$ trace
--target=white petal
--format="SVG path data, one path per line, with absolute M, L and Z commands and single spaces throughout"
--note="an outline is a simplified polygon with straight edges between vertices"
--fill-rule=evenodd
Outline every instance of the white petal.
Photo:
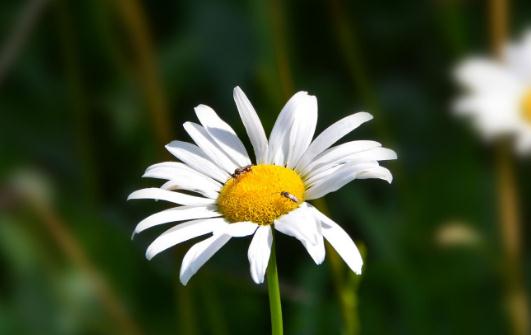
M 321 160 L 306 176 L 307 179 L 314 179 L 314 176 L 330 170 L 332 168 L 341 164 L 347 164 L 351 165 L 358 164 L 362 164 L 370 162 L 375 162 L 385 160 L 392 160 L 397 159 L 397 154 L 392 150 L 387 148 L 378 147 L 360 152 L 349 153 L 341 151 L 334 153 L 325 159 Z
M 211 138 L 215 140 L 219 147 L 240 166 L 246 166 L 251 164 L 250 160 L 245 147 L 233 129 L 217 115 L 213 109 L 205 105 L 200 105 L 195 108 L 196 114 L 200 122 Z
M 320 233 L 316 244 L 312 244 L 307 241 L 301 241 L 307 251 L 310 255 L 314 262 L 318 265 L 322 264 L 325 259 L 326 254 L 323 237 Z
M 487 140 L 506 134 L 513 134 L 517 126 L 520 122 L 519 118 L 520 114 L 520 103 L 521 91 L 515 90 L 504 92 L 497 90 L 496 92 L 480 93 L 468 95 L 457 100 L 453 108 L 458 115 L 466 115 L 470 117 L 473 125 L 480 133 Z
M 521 39 L 508 45 L 505 50 L 505 59 L 507 63 L 510 67 L 513 73 L 520 77 L 522 81 L 528 81 L 531 76 L 531 30 L 528 29 L 523 35 Z
M 524 156 L 528 156 L 531 152 L 531 130 L 521 130 L 521 134 L 516 138 L 516 151 L 519 155 Z
M 306 150 L 310 144 L 314 135 L 317 123 L 317 100 L 315 96 L 307 96 L 302 105 L 295 110 L 294 115 L 294 122 L 290 130 L 289 137 L 289 148 L 286 162 L 286 166 L 290 168 L 294 167 Z
M 380 166 L 375 166 L 375 161 L 373 164 L 369 163 L 349 165 L 343 165 L 333 173 L 315 182 L 306 190 L 305 199 L 310 200 L 319 198 L 331 192 L 333 192 L 339 189 L 348 183 L 355 179 L 359 179 L 376 178 L 385 180 L 390 183 L 392 182 L 392 176 L 388 170 Z
M 313 186 L 317 183 L 319 183 L 323 180 L 327 179 L 330 176 L 334 174 L 345 165 L 343 164 L 337 164 L 339 165 L 331 166 L 326 169 L 319 169 L 314 171 L 310 174 L 305 177 L 304 182 L 307 189 L 311 188 Z M 374 165 L 378 167 L 378 163 L 375 162 Z
M 220 192 L 207 189 L 207 188 L 202 185 L 196 182 L 192 178 L 188 179 L 183 177 L 178 180 L 170 180 L 163 184 L 160 188 L 164 190 L 168 190 L 172 191 L 179 190 L 184 190 L 201 194 L 203 196 L 214 200 L 218 198 Z
M 308 210 L 306 202 L 304 203 L 297 209 L 292 211 L 276 220 L 274 224 L 275 229 L 287 235 L 297 238 L 304 246 L 316 264 L 322 263 L 324 259 L 325 253 L 322 234 L 320 232 L 320 226 L 311 211 Z
M 128 200 L 139 199 L 145 199 L 162 200 L 171 202 L 182 205 L 208 205 L 216 202 L 212 199 L 204 198 L 176 192 L 172 191 L 165 190 L 158 188 L 145 188 L 134 192 L 129 195 Z
M 185 122 L 183 126 L 189 135 L 194 141 L 212 161 L 227 172 L 232 174 L 237 167 L 238 169 L 238 164 L 233 160 L 224 152 L 220 148 L 214 139 L 212 139 L 205 129 L 201 126 L 195 123 L 191 122 Z
M 298 108 L 306 104 L 306 100 L 308 97 L 307 93 L 301 91 L 292 96 L 283 108 L 278 116 L 269 138 L 268 156 L 267 163 L 282 166 L 286 164 L 287 155 L 289 150 L 289 132 L 295 120 L 295 114 Z
M 248 257 L 250 264 L 250 273 L 255 283 L 259 284 L 263 283 L 271 252 L 272 240 L 273 239 L 271 227 L 268 225 L 264 225 L 259 227 L 253 237 L 248 250 Z
M 371 150 L 367 150 L 362 152 L 349 154 L 345 160 L 345 162 L 358 161 L 380 161 L 393 160 L 397 159 L 397 155 L 395 151 L 388 148 L 375 148 Z
M 190 279 L 199 269 L 202 266 L 220 249 L 229 241 L 231 237 L 225 234 L 216 234 L 211 237 L 203 241 L 197 243 L 189 249 L 189 251 L 184 256 L 180 271 L 180 279 L 182 284 L 186 285 Z
M 226 234 L 232 237 L 243 237 L 248 236 L 254 234 L 258 227 L 257 223 L 249 222 L 237 222 L 235 223 L 231 223 L 225 226 L 215 233 L 221 233 Z
M 360 172 L 357 174 L 356 179 L 379 179 L 389 182 L 387 183 L 392 183 L 393 177 L 391 173 L 388 169 L 381 166 L 379 166 L 375 168 L 370 168 Z
M 192 168 L 185 164 L 178 162 L 164 162 L 152 165 L 146 169 L 143 177 L 150 178 L 154 178 L 170 180 L 175 180 L 177 176 L 185 175 L 186 176 L 193 176 L 194 179 L 201 179 L 201 183 L 207 183 L 211 186 L 208 188 L 217 191 L 221 190 L 222 184 L 209 177 L 202 173 Z
M 360 112 L 349 116 L 348 116 L 338 121 L 330 126 L 321 133 L 310 145 L 297 164 L 296 169 L 299 170 L 303 168 L 313 160 L 319 154 L 331 146 L 340 139 L 364 123 L 372 119 L 373 118 L 371 114 L 364 112 Z
M 161 186 L 161 189 L 170 190 L 185 190 L 195 192 L 212 199 L 216 199 L 221 188 L 221 184 L 214 180 L 192 169 L 183 163 L 171 162 L 166 162 L 153 165 L 148 168 L 143 176 L 144 177 L 166 179 L 169 181 Z
M 336 223 L 320 212 L 316 208 L 312 207 L 313 210 L 317 218 L 321 223 L 321 231 L 326 240 L 328 241 L 353 272 L 357 274 L 361 274 L 363 262 L 361 255 L 355 244 L 346 232 Z
M 235 87 L 233 94 L 236 105 L 241 119 L 243 123 L 255 153 L 256 162 L 260 164 L 265 161 L 267 153 L 268 143 L 266 135 L 257 113 L 244 93 L 239 87 Z
M 200 219 L 179 224 L 165 231 L 150 244 L 146 251 L 146 257 L 149 261 L 156 255 L 169 248 L 183 242 L 196 237 L 210 233 L 221 228 L 219 227 L 228 223 L 222 218 L 213 218 L 211 219 Z
M 338 164 L 344 162 L 342 159 L 347 156 L 352 154 L 361 152 L 366 151 L 370 149 L 381 147 L 381 144 L 375 141 L 363 140 L 358 140 L 356 141 L 352 141 L 335 146 L 326 150 L 317 156 L 308 164 L 300 169 L 301 174 L 306 175 L 314 171 L 315 169 L 328 164 L 336 163 Z
M 285 234 L 296 238 L 300 240 L 307 240 L 312 242 L 310 243 L 317 243 L 318 232 L 315 224 L 313 219 L 302 206 L 282 216 L 276 220 L 274 225 L 275 229 Z
M 210 160 L 203 152 L 200 148 L 193 144 L 179 141 L 173 141 L 166 146 L 166 149 L 177 158 L 198 171 L 224 184 L 230 177 L 229 173 L 224 171 Z
M 515 89 L 518 87 L 518 78 L 502 63 L 485 58 L 470 58 L 462 63 L 456 68 L 455 75 L 457 81 L 466 88 L 478 92 L 488 92 L 505 91 Z
M 196 172 L 194 173 L 201 174 L 184 163 L 178 162 L 160 162 L 162 163 L 157 163 L 150 166 L 146 169 L 144 175 L 141 177 L 150 178 L 154 178 L 170 180 L 173 178 L 175 174 L 183 173 L 191 173 L 191 171 Z
M 134 231 L 133 236 L 145 230 L 155 226 L 167 223 L 195 219 L 217 217 L 222 215 L 212 206 L 179 206 L 181 207 L 171 208 L 151 215 L 139 222 Z

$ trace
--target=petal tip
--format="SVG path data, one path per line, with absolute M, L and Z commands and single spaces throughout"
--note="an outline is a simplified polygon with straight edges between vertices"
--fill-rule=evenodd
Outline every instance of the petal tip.
M 356 114 L 361 116 L 368 121 L 372 120 L 373 118 L 374 120 L 374 116 L 371 113 L 363 111 L 361 111 L 357 113 Z
M 197 115 L 197 113 L 205 113 L 213 111 L 213 109 L 209 106 L 204 104 L 200 104 L 193 108 Z
M 385 159 L 376 159 L 380 161 L 383 160 L 396 160 L 398 159 L 398 155 L 396 151 L 388 148 L 383 148 L 384 151 L 385 149 L 386 154 Z
M 184 265 L 184 261 L 183 259 L 183 263 L 181 266 L 179 277 L 179 279 L 182 285 L 185 286 L 186 286 L 192 277 L 195 273 L 190 273 L 190 272 L 185 270 Z
M 256 276 L 252 274 L 251 276 L 254 283 L 258 285 L 262 284 L 264 281 L 263 277 L 262 279 L 261 279 Z
M 180 281 L 183 286 L 186 286 L 188 283 L 190 278 L 186 278 L 182 276 L 180 276 Z
M 245 93 L 243 91 L 240 87 L 241 86 L 235 86 L 233 90 L 233 99 L 237 102 L 243 98 L 245 97 Z
M 156 253 L 152 248 L 148 247 L 148 249 L 146 251 L 145 256 L 148 261 L 151 261 L 156 254 Z
M 165 149 L 170 152 L 171 152 L 173 146 L 174 146 L 179 142 L 175 140 L 172 140 L 172 141 L 168 143 L 165 145 Z

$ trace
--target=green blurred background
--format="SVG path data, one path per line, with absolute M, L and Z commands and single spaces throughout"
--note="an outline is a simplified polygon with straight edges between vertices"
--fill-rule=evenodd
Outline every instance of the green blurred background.
M 194 119 L 193 107 L 201 103 L 210 105 L 241 134 L 245 134 L 232 99 L 232 88 L 238 84 L 249 95 L 268 133 L 281 107 L 291 94 L 304 89 L 319 98 L 319 131 L 349 113 L 366 109 L 376 118 L 348 137 L 352 139 L 375 139 L 398 152 L 399 160 L 385 164 L 396 176 L 392 186 L 377 180 L 356 181 L 326 198 L 330 213 L 365 250 L 364 276 L 356 277 L 331 258 L 316 267 L 299 242 L 281 235 L 277 245 L 286 334 L 511 334 L 511 323 L 506 302 L 508 287 L 499 225 L 493 150 L 483 146 L 469 126 L 450 115 L 451 100 L 458 92 L 450 77 L 452 67 L 466 54 L 489 51 L 488 8 L 486 1 L 279 1 L 45 0 L 3 1 L 0 9 L 0 334 L 268 334 L 270 327 L 266 287 L 255 285 L 250 278 L 246 253 L 250 239 L 233 239 L 183 288 L 177 279 L 181 258 L 192 242 L 175 247 L 149 262 L 144 257 L 145 248 L 165 227 L 152 229 L 131 241 L 130 236 L 137 221 L 168 206 L 160 202 L 125 202 L 129 192 L 158 183 L 140 178 L 147 165 L 173 158 L 162 147 L 172 139 L 189 140 L 180 125 Z M 530 219 L 531 172 L 529 160 L 520 160 L 515 166 L 523 223 Z M 510 31 L 515 34 L 523 30 L 531 17 L 531 3 L 517 0 L 511 6 Z M 521 265 L 525 286 L 529 287 L 530 247 L 523 243 Z M 521 237 L 529 236 L 529 226 L 524 224 Z

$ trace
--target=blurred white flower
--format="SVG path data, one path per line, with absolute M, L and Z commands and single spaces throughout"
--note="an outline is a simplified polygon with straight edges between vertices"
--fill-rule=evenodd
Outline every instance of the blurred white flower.
M 479 232 L 473 227 L 465 222 L 458 220 L 454 220 L 443 223 L 435 232 L 434 236 L 437 244 L 443 247 L 461 246 L 468 247 L 477 246 L 481 243 L 483 239 Z
M 507 44 L 503 50 L 500 59 L 481 57 L 470 58 L 458 66 L 455 72 L 456 80 L 468 91 L 456 102 L 455 109 L 457 113 L 470 116 L 474 125 L 487 140 L 509 135 L 515 139 L 515 146 L 517 151 L 522 154 L 531 152 L 531 31 L 527 31 L 523 38 L 519 42 Z
M 43 172 L 37 169 L 29 167 L 19 167 L 10 174 L 7 181 L 8 186 L 18 195 L 23 197 L 25 201 L 30 201 L 42 205 L 49 205 L 53 200 L 55 196 L 51 181 Z
M 160 188 L 149 188 L 133 192 L 128 199 L 152 199 L 169 201 L 180 206 L 151 215 L 138 224 L 134 233 L 138 233 L 152 227 L 170 222 L 185 221 L 164 232 L 148 247 L 146 254 L 148 259 L 175 245 L 200 236 L 211 234 L 209 238 L 195 244 L 184 257 L 180 272 L 181 283 L 186 284 L 202 265 L 232 238 L 253 235 L 248 252 L 252 279 L 257 283 L 263 282 L 270 255 L 273 235 L 272 229 L 299 239 L 317 265 L 322 263 L 325 257 L 324 238 L 328 240 L 354 273 L 361 273 L 362 258 L 355 244 L 340 226 L 305 201 L 319 198 L 340 188 L 354 179 L 378 178 L 391 182 L 392 176 L 389 170 L 379 165 L 378 161 L 396 159 L 395 151 L 381 147 L 378 142 L 363 140 L 352 141 L 336 146 L 331 146 L 363 123 L 373 119 L 370 114 L 362 112 L 347 116 L 330 126 L 312 141 L 317 123 L 317 99 L 303 91 L 295 94 L 287 103 L 279 115 L 268 140 L 255 110 L 241 89 L 236 86 L 233 97 L 254 150 L 257 165 L 252 164 L 246 149 L 230 125 L 226 123 L 208 106 L 200 105 L 194 109 L 201 124 L 186 122 L 184 128 L 196 144 L 174 141 L 165 147 L 181 162 L 164 162 L 149 167 L 143 176 L 167 180 Z

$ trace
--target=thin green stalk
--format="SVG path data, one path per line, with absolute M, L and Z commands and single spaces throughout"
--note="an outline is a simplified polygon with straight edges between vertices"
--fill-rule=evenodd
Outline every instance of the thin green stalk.
M 269 1 L 269 13 L 271 21 L 271 28 L 273 40 L 273 44 L 280 82 L 282 91 L 282 95 L 286 98 L 292 95 L 294 90 L 293 85 L 293 77 L 291 73 L 287 48 L 288 44 L 285 23 L 285 16 L 282 1 L 279 0 Z
M 219 291 L 219 287 L 211 282 L 212 281 L 203 280 L 199 283 L 200 285 L 200 289 L 203 301 L 204 312 L 208 320 L 212 335 L 228 335 L 229 332 L 225 315 L 225 311 L 223 307 L 220 303 L 218 292 Z
M 176 308 L 177 314 L 177 333 L 180 334 L 195 335 L 199 334 L 199 326 L 198 307 L 195 303 L 194 295 L 197 290 L 197 283 L 191 283 L 187 286 L 182 285 L 179 280 L 178 270 L 174 279 L 175 289 L 175 294 L 177 309 Z M 176 266 L 179 267 L 182 259 L 186 251 L 185 245 L 178 245 L 175 251 L 175 256 Z
M 162 148 L 172 139 L 172 131 L 170 127 L 170 116 L 166 97 L 162 81 L 158 69 L 151 34 L 145 13 L 142 6 L 142 2 L 137 0 L 116 0 L 115 2 L 124 26 L 131 40 L 131 44 L 136 57 L 137 70 L 140 78 L 140 83 L 143 89 L 151 119 L 160 148 Z
M 332 276 L 338 299 L 340 303 L 341 312 L 343 320 L 343 326 L 344 334 L 349 335 L 354 335 L 359 334 L 360 327 L 357 306 L 357 291 L 358 285 L 351 285 L 351 283 L 346 281 L 345 274 L 345 266 L 337 252 L 327 242 L 326 247 L 326 251 L 327 259 L 330 263 Z M 313 204 L 325 214 L 329 214 L 328 206 L 323 198 L 314 201 Z
M 345 2 L 341 0 L 328 1 L 329 8 L 337 39 L 340 46 L 340 51 L 345 61 L 348 68 L 348 73 L 355 87 L 356 91 L 369 111 L 376 116 L 374 122 L 376 129 L 380 136 L 386 141 L 390 138 L 390 131 L 382 116 L 381 107 L 374 89 L 369 77 L 368 70 L 358 43 L 357 35 L 353 32 L 354 28 L 349 17 Z
M 22 7 L 18 16 L 13 25 L 12 30 L 7 37 L 0 51 L 0 85 L 4 82 L 6 77 L 21 50 L 31 35 L 42 15 L 45 11 L 48 0 L 32 0 L 27 2 Z
M 92 130 L 90 126 L 91 122 L 91 111 L 87 102 L 87 91 L 84 76 L 81 48 L 75 24 L 76 20 L 71 9 L 72 2 L 65 0 L 54 2 L 55 8 L 56 21 L 61 47 L 61 53 L 67 87 L 66 94 L 69 105 L 68 110 L 72 112 L 73 120 L 73 133 L 75 136 L 75 146 L 76 157 L 80 162 L 80 167 L 82 175 L 82 185 L 87 202 L 94 204 L 98 199 L 100 192 L 99 187 L 98 164 L 95 153 L 92 139 L 90 134 Z
M 177 303 L 179 307 L 178 312 L 179 312 L 178 319 L 178 333 L 180 334 L 195 335 L 199 333 L 197 320 L 196 315 L 196 308 L 194 302 L 193 291 L 188 287 L 184 286 L 177 280 L 175 281 L 176 289 L 176 293 Z
M 269 299 L 270 307 L 271 319 L 272 335 L 283 335 L 283 329 L 282 314 L 280 292 L 278 277 L 278 273 L 276 259 L 275 242 L 273 238 L 271 249 L 271 253 L 267 270 L 267 282 Z

